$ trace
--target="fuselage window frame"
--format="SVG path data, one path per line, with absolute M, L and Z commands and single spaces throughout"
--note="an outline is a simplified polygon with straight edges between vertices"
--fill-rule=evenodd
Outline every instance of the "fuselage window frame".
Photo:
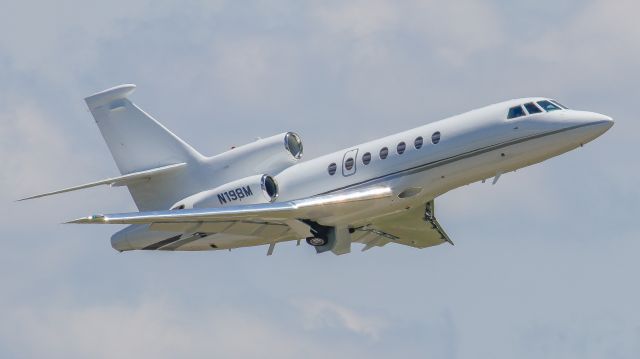
M 418 136 L 414 141 L 414 145 L 415 149 L 419 149 L 422 148 L 424 141 L 423 137 L 422 136 Z
M 372 157 L 370 152 L 367 152 L 363 154 L 362 158 L 362 162 L 364 165 L 368 165 L 371 161 Z
M 384 160 L 385 159 L 388 157 L 389 152 L 388 147 L 384 147 L 380 149 L 379 155 L 380 159 Z
M 344 163 L 344 166 L 347 171 L 351 171 L 355 165 L 355 161 L 353 157 L 350 157 L 346 159 Z
M 538 106 L 544 110 L 546 112 L 550 112 L 562 110 L 562 108 L 552 102 L 548 100 L 542 100 L 536 102 Z M 545 106 L 544 103 L 546 103 L 551 106 Z
M 522 106 L 524 106 L 526 110 L 529 115 L 536 114 L 544 112 L 543 111 L 538 105 L 533 102 L 528 102 L 530 103 L 526 103 Z
M 334 163 L 329 164 L 328 168 L 327 166 L 328 174 L 331 176 L 335 175 L 335 174 L 337 170 L 337 165 L 334 161 Z
M 406 143 L 403 141 L 399 143 L 398 144 L 396 149 L 398 154 L 401 155 L 406 151 Z
M 432 142 L 434 145 L 439 143 L 441 139 L 441 135 L 440 131 L 435 131 L 431 137 Z
M 513 119 L 521 117 L 526 116 L 526 112 L 525 111 L 521 105 L 517 105 L 512 107 L 508 109 L 507 119 Z
M 568 110 L 570 109 L 566 106 L 557 101 L 558 100 L 553 99 L 549 99 L 549 101 L 556 105 L 560 106 L 563 109 Z

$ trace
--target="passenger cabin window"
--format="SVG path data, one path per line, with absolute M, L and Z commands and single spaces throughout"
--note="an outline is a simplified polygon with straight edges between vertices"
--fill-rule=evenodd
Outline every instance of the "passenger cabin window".
M 333 175 L 332 176 L 336 173 L 337 167 L 336 163 L 331 163 L 328 167 L 328 171 L 329 175 Z
M 403 154 L 405 152 L 406 146 L 405 142 L 400 142 L 397 146 L 397 153 L 399 154 Z
M 536 103 L 546 111 L 549 112 L 558 110 L 562 110 L 561 109 L 559 106 L 555 105 L 551 102 L 546 100 L 542 100 L 544 101 L 539 101 Z
M 532 102 L 524 105 L 526 109 L 529 114 L 533 114 L 543 112 Z
M 348 171 L 352 170 L 354 166 L 355 160 L 351 157 L 344 162 L 345 169 Z
M 440 140 L 441 135 L 439 131 L 433 134 L 431 138 L 433 144 L 438 144 Z
M 423 145 L 423 137 L 419 136 L 421 137 L 417 137 L 414 142 L 414 146 L 416 149 L 420 149 Z
M 508 119 L 511 119 L 519 117 L 525 116 L 525 113 L 522 107 L 520 106 L 515 106 L 511 108 L 510 108 L 508 112 Z
M 383 147 L 380 151 L 379 155 L 381 159 L 386 159 L 388 155 L 388 149 L 387 147 Z
M 370 152 L 366 152 L 362 157 L 362 160 L 363 164 L 368 165 L 370 163 L 371 159 L 371 154 Z

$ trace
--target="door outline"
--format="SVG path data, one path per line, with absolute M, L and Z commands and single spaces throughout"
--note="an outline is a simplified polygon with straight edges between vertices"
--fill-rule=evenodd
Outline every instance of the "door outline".
M 347 151 L 344 155 L 342 162 L 342 173 L 344 177 L 350 176 L 356 173 L 357 165 L 357 160 L 358 148 Z M 347 170 L 345 165 L 348 158 L 353 158 L 354 162 L 353 167 L 351 170 Z

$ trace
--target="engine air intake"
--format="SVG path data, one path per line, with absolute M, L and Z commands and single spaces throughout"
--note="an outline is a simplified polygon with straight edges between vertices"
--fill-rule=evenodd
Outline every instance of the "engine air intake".
M 270 202 L 273 202 L 278 196 L 278 188 L 277 184 L 275 180 L 272 176 L 268 175 L 263 175 L 261 179 L 261 187 L 264 193 L 270 198 Z
M 303 145 L 300 136 L 293 132 L 287 132 L 285 136 L 285 142 L 284 140 L 286 150 L 296 159 L 301 159 L 303 152 Z

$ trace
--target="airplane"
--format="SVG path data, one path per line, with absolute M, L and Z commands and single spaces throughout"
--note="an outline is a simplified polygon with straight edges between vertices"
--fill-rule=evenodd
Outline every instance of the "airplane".
M 90 95 L 85 100 L 122 175 L 115 177 L 22 199 L 37 198 L 102 185 L 127 187 L 139 211 L 132 213 L 98 214 L 73 220 L 66 223 L 130 225 L 111 236 L 111 245 L 116 251 L 145 250 L 182 251 L 224 250 L 268 244 L 267 256 L 273 254 L 276 243 L 305 240 L 319 253 L 330 251 L 337 255 L 349 253 L 354 242 L 363 244 L 362 251 L 392 243 L 418 248 L 453 243 L 436 218 L 434 198 L 461 186 L 493 178 L 494 185 L 502 174 L 535 164 L 579 147 L 605 133 L 614 123 L 611 117 L 597 113 L 573 110 L 550 98 L 538 97 L 515 99 L 491 105 L 369 142 L 356 145 L 307 161 L 302 161 L 303 143 L 299 134 L 288 132 L 257 140 L 211 157 L 205 157 L 128 99 L 136 85 L 124 84 Z

